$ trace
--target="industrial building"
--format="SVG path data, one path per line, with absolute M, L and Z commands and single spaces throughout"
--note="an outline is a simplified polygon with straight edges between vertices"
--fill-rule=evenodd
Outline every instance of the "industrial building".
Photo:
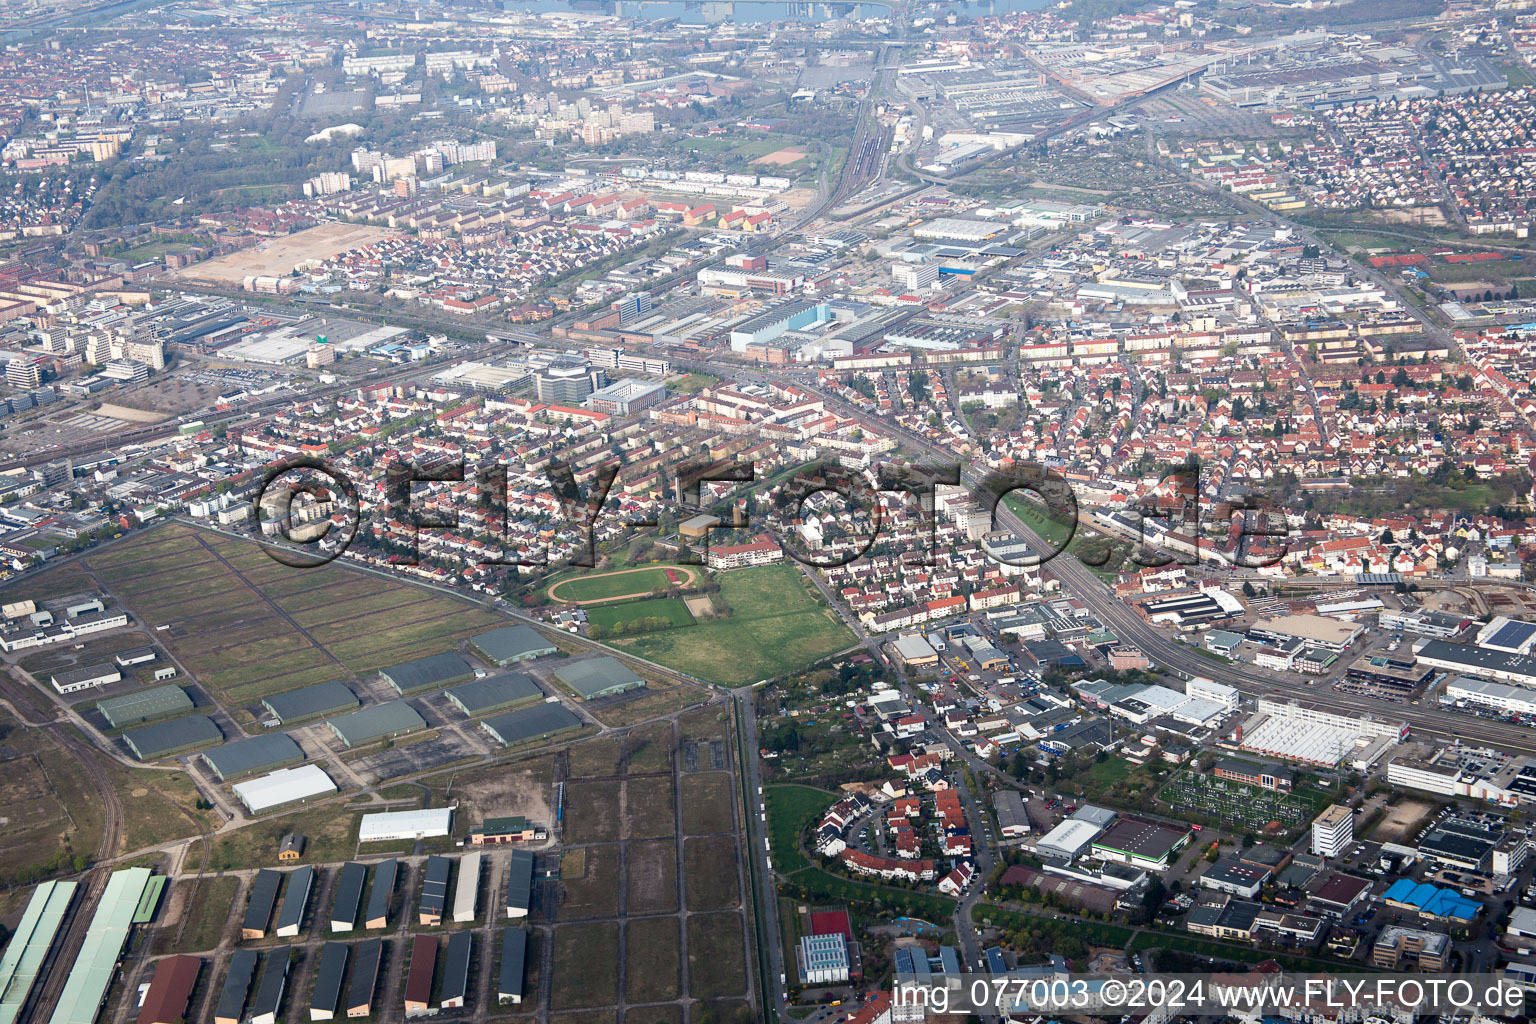
M 233 954 L 214 1010 L 214 1024 L 242 1024 L 246 1004 L 259 961 L 258 952 L 250 949 L 236 949 Z
M 134 755 L 141 761 L 152 761 L 188 752 L 221 741 L 222 734 L 216 724 L 205 715 L 192 715 L 147 725 L 123 733 L 122 738 Z
M 411 840 L 446 836 L 450 834 L 453 814 L 452 808 L 429 808 L 416 810 L 372 813 L 363 815 L 359 827 L 359 842 Z
M 363 927 L 370 930 L 387 926 L 400 866 L 398 859 L 390 859 L 378 863 L 374 869 L 374 875 Z
M 1414 643 L 1414 651 L 1420 664 L 1467 675 L 1483 677 L 1536 688 L 1536 657 L 1485 647 L 1439 640 L 1427 640 Z
M 553 674 L 556 679 L 574 691 L 585 701 L 616 695 L 645 686 L 645 682 L 615 658 L 606 655 L 562 664 Z
M 1100 826 L 1085 820 L 1068 818 L 1039 839 L 1036 845 L 1036 852 L 1042 857 L 1055 857 L 1070 861 L 1075 859 L 1085 851 L 1102 830 Z
M 74 897 L 78 883 L 71 881 L 46 881 L 35 888 L 0 960 L 0 1024 L 16 1024 L 45 963 Z
M 297 767 L 284 769 L 232 786 L 233 792 L 252 814 L 260 814 L 278 807 L 337 792 L 337 786 L 318 765 L 304 765 Z
M 348 747 L 362 746 L 388 738 L 393 738 L 425 729 L 427 725 L 418 712 L 405 701 L 391 701 L 325 720 L 333 733 Z
M 281 946 L 268 951 L 264 956 L 260 980 L 247 1008 L 247 1024 L 276 1024 L 285 992 L 292 963 L 291 946 Z
M 431 855 L 426 859 L 419 901 L 419 925 L 431 926 L 440 925 L 447 906 L 449 880 L 453 863 L 446 857 L 439 855 Z
M 51 683 L 59 694 L 64 695 L 120 681 L 122 677 L 120 670 L 108 662 L 95 665 L 79 667 L 52 674 L 50 678 Z
M 745 352 L 750 346 L 766 344 L 786 333 L 830 321 L 832 317 L 829 304 L 792 299 L 774 304 L 746 318 L 732 327 L 729 337 L 731 350 L 737 353 Z
M 351 932 L 356 924 L 367 876 L 367 866 L 357 862 L 346 862 L 338 871 L 329 929 L 332 933 Z
M 347 1018 L 372 1016 L 372 1000 L 377 987 L 383 951 L 383 939 L 375 937 L 356 944 L 353 951 L 353 964 L 347 992 Z
M 268 771 L 301 762 L 306 759 L 299 745 L 287 733 L 269 733 L 228 743 L 201 753 L 202 759 L 221 781 L 227 781 L 257 772 Z
M 343 1010 L 341 1006 L 342 992 L 350 946 L 340 941 L 328 941 L 322 946 L 315 974 L 315 983 L 310 1004 L 310 1021 L 333 1020 Z
M 1447 680 L 1443 688 L 1442 702 L 1462 706 L 1468 705 L 1483 707 L 1502 712 L 1525 715 L 1536 715 L 1536 690 L 1494 681 L 1458 675 Z
M 1014 838 L 1025 835 L 1030 831 L 1031 827 L 1022 796 L 1017 790 L 1001 789 L 993 794 L 993 803 L 999 829 L 1004 838 Z
M 383 668 L 379 672 L 380 676 L 403 697 L 475 679 L 475 670 L 458 654 L 442 653 Z
M 442 1009 L 461 1008 L 466 1004 L 469 969 L 473 951 L 473 931 L 461 930 L 451 933 L 447 942 L 441 980 L 438 1006 Z
M 147 922 L 154 908 L 142 909 L 152 885 L 152 872 L 146 868 L 129 868 L 113 872 L 109 877 L 87 929 L 85 938 L 71 966 L 49 1022 L 53 1024 L 94 1024 L 117 970 L 118 964 L 135 924 Z
M 271 869 L 261 869 L 254 878 L 250 889 L 246 911 L 242 921 L 241 939 L 254 940 L 264 938 L 270 925 L 283 879 L 282 873 Z
M 439 943 L 436 935 L 418 935 L 413 938 L 407 975 L 404 1003 L 405 1016 L 409 1018 L 434 1013 L 437 1009 L 431 1001 Z
M 534 856 L 531 851 L 521 850 L 514 850 L 509 858 L 510 864 L 505 901 L 506 917 L 511 918 L 526 918 L 531 908 L 533 889 Z
M 459 860 L 459 873 L 454 892 L 453 907 L 453 919 L 455 923 L 465 923 L 474 921 L 477 915 L 482 856 L 479 852 L 464 854 Z
M 283 900 L 279 910 L 274 934 L 278 937 L 297 937 L 301 931 L 315 877 L 315 867 L 307 865 L 289 873 Z
M 310 718 L 338 714 L 361 707 L 361 703 L 355 694 L 343 682 L 331 681 L 262 698 L 261 703 L 279 724 L 289 724 Z
M 186 1019 L 192 994 L 202 967 L 202 958 L 195 956 L 182 954 L 167 957 L 156 964 L 151 981 L 139 1009 L 137 1024 L 181 1024 Z
M 545 703 L 482 720 L 481 727 L 498 742 L 505 746 L 515 745 L 546 738 L 581 727 L 582 721 L 569 710 L 559 703 Z
M 474 717 L 510 710 L 541 701 L 544 695 L 532 678 L 522 673 L 510 673 L 469 682 L 446 691 L 447 698 L 467 716 Z
M 524 978 L 526 970 L 527 942 L 528 933 L 522 927 L 508 926 L 502 930 L 502 942 L 497 997 L 499 1004 L 521 1004 L 524 996 Z
M 1317 615 L 1288 615 L 1257 621 L 1248 631 L 1249 638 L 1262 643 L 1280 644 L 1290 640 L 1300 640 L 1304 645 L 1334 652 L 1342 651 L 1364 631 L 1364 626 Z
M 519 624 L 498 628 L 472 637 L 469 642 L 474 652 L 490 664 L 500 667 L 556 653 L 559 649 L 530 626 Z
M 1161 870 L 1167 867 L 1172 856 L 1189 842 L 1193 834 L 1187 825 L 1175 826 L 1140 818 L 1122 816 L 1091 843 L 1092 854 L 1099 859 L 1118 861 L 1148 870 Z
M 97 708 L 112 728 L 121 729 L 180 714 L 193 710 L 195 704 L 181 687 L 174 685 L 163 685 L 121 696 L 98 701 Z

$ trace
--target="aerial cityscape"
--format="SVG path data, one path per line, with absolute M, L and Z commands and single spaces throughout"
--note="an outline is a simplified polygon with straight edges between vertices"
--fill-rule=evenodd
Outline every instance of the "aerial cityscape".
M 346 1019 L 585 1024 L 1489 1023 L 1527 1020 L 1536 955 L 1536 0 L 0 0 L 0 1024 L 279 1024 Z

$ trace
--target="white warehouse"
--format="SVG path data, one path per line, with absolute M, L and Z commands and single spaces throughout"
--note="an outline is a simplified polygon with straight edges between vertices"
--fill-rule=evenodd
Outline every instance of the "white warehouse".
M 362 817 L 359 828 L 359 842 L 409 840 L 449 836 L 451 828 L 453 812 L 452 808 L 434 808 L 428 809 L 367 814 Z

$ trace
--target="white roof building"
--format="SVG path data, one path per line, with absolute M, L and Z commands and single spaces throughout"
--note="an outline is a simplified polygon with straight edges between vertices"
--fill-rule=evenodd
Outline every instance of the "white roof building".
M 322 769 L 315 765 L 303 765 L 276 771 L 232 786 L 233 791 L 252 814 L 259 814 L 272 808 L 318 796 L 337 792 L 337 786 Z
M 362 817 L 359 828 L 359 842 L 404 840 L 447 836 L 451 833 L 453 808 L 433 808 L 427 809 L 367 814 Z
M 1040 855 L 1073 859 L 1089 846 L 1093 840 L 1102 832 L 1102 828 L 1093 822 L 1069 818 L 1041 837 L 1036 846 L 1037 851 Z

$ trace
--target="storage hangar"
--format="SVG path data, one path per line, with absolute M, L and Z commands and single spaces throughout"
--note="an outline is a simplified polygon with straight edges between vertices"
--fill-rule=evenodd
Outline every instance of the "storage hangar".
M 369 930 L 387 926 L 398 875 L 400 862 L 396 859 L 390 859 L 381 862 L 375 866 L 372 887 L 370 892 L 364 927 Z
M 122 729 L 158 719 L 169 717 L 193 710 L 194 703 L 185 691 L 178 685 L 164 685 L 150 688 L 134 693 L 98 701 L 97 708 L 112 728 Z
M 507 746 L 524 743 L 537 739 L 541 739 L 581 727 L 582 721 L 564 706 L 557 703 L 547 703 L 484 719 L 480 726 L 502 745 Z
M 315 765 L 304 765 L 284 769 L 232 786 L 233 791 L 252 814 L 260 814 L 274 808 L 337 792 L 337 786 L 322 769 Z
M 530 626 L 519 624 L 500 628 L 472 637 L 469 643 L 472 649 L 489 663 L 498 666 L 502 666 L 556 653 L 558 648 Z
M 201 756 L 222 782 L 257 772 L 268 771 L 301 762 L 306 759 L 299 745 L 287 733 L 269 733 L 224 744 L 217 748 L 203 752 Z
M 202 958 L 183 954 L 167 957 L 156 964 L 151 982 L 144 996 L 137 1019 L 138 1024 L 181 1024 L 187 1017 L 191 996 L 202 967 Z
M 448 939 L 440 990 L 439 1007 L 443 1009 L 460 1008 L 466 1004 L 469 968 L 473 950 L 473 931 L 461 930 L 451 934 Z
M 359 842 L 411 840 L 447 836 L 451 832 L 453 808 L 432 808 L 426 809 L 364 814 L 359 825 Z
M 498 987 L 498 1003 L 521 1004 L 524 994 L 524 977 L 526 969 L 527 933 L 521 926 L 506 926 L 503 931 Z
M 372 1016 L 372 1000 L 376 991 L 383 950 L 383 939 L 374 937 L 355 945 L 352 970 L 347 997 L 347 1017 Z
M 326 720 L 327 724 L 338 738 L 348 747 L 361 746 L 387 738 L 395 737 L 426 729 L 426 723 L 415 709 L 404 701 L 392 701 Z
M 1043 857 L 1056 857 L 1068 860 L 1073 860 L 1087 849 L 1094 838 L 1102 831 L 1101 827 L 1090 822 L 1068 818 L 1039 839 L 1036 845 L 1036 852 Z
M 439 940 L 435 935 L 417 935 L 413 939 L 408 969 L 404 1001 L 405 1017 L 425 1016 L 436 1011 L 431 999 L 436 968 Z
M 453 919 L 455 923 L 464 923 L 474 921 L 476 917 L 482 858 L 482 854 L 476 852 L 463 855 L 460 859 L 459 874 L 455 887 L 453 906 Z
M 419 924 L 425 926 L 434 926 L 440 924 L 447 907 L 449 880 L 453 863 L 446 857 L 439 855 L 432 855 L 427 858 L 419 900 Z
M 338 714 L 361 707 L 361 702 L 349 687 L 338 681 L 331 681 L 266 697 L 261 702 L 268 712 L 282 725 L 318 716 Z
M 241 939 L 246 940 L 257 940 L 265 937 L 273 915 L 283 878 L 282 873 L 271 869 L 260 869 L 253 879 L 249 895 L 247 908 L 242 923 Z
M 602 656 L 564 664 L 554 672 L 555 678 L 573 690 L 585 701 L 615 695 L 645 686 L 645 682 L 615 658 Z
M 357 862 L 347 862 L 339 869 L 330 921 L 330 932 L 350 932 L 355 927 L 362 900 L 363 891 L 367 877 L 367 866 Z
M 247 1024 L 275 1024 L 285 991 L 292 962 L 291 946 L 281 946 L 268 951 L 264 958 L 263 970 L 254 995 L 247 1010 Z
M 406 696 L 474 679 L 475 671 L 462 657 L 454 653 L 442 653 L 379 669 L 380 676 L 402 696 Z
M 105 663 L 77 668 L 53 674 L 49 679 L 59 694 L 67 694 L 119 681 L 123 678 L 117 666 Z
M 152 877 L 152 872 L 146 868 L 129 868 L 111 873 L 87 929 L 85 938 L 70 969 L 50 1019 L 50 1024 L 94 1024 L 110 987 Z
M 217 1001 L 214 1016 L 215 1024 L 240 1024 L 244 1017 L 244 1010 L 259 960 L 258 953 L 250 949 L 238 949 L 233 952 L 228 970 Z
M 515 850 L 511 853 L 505 905 L 507 918 L 526 918 L 531 908 L 533 884 L 534 857 L 531 851 L 523 850 Z
M 334 1020 L 341 1010 L 341 998 L 349 947 L 345 942 L 327 941 L 322 947 L 316 971 L 316 979 L 310 1005 L 310 1021 Z
M 545 695 L 530 677 L 521 673 L 508 674 L 481 679 L 447 690 L 446 695 L 465 715 L 472 717 L 506 711 L 541 701 Z
M 71 881 L 47 881 L 36 887 L 14 932 L 0 959 L 0 1024 L 15 1024 L 40 974 L 74 897 L 78 883 Z
M 216 724 L 205 715 L 192 715 L 144 726 L 123 733 L 124 742 L 140 761 L 153 761 L 191 751 L 221 741 L 222 734 Z
M 278 915 L 275 933 L 276 937 L 297 937 L 301 931 L 315 877 L 315 867 L 305 865 L 289 873 L 285 894 Z
M 1159 870 L 1168 866 L 1169 858 L 1190 840 L 1192 833 L 1188 826 L 1173 826 L 1149 820 L 1122 816 L 1091 844 L 1094 856 L 1107 860 L 1115 860 L 1150 870 Z

